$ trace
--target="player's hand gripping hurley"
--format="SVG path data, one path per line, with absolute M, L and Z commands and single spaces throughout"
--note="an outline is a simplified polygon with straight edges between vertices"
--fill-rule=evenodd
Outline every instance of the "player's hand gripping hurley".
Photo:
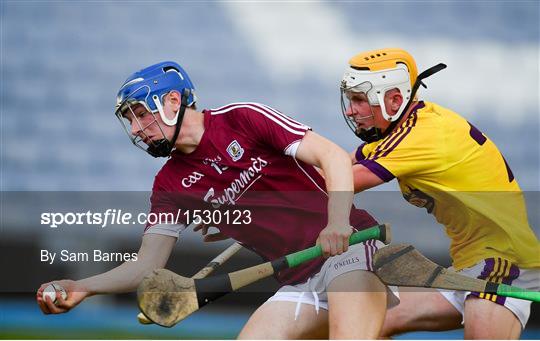
M 433 262 L 424 256 L 411 245 L 405 244 L 397 244 L 378 249 L 374 255 L 374 268 L 377 275 L 385 284 L 389 285 L 446 289 L 464 291 L 468 291 L 481 292 L 496 295 L 540 302 L 540 292 L 532 291 L 501 283 L 495 283 L 480 279 L 469 277 L 447 269 Z
M 170 328 L 206 304 L 224 295 L 285 269 L 295 267 L 309 261 L 322 256 L 322 250 L 319 244 L 310 248 L 290 254 L 269 262 L 223 275 L 200 279 L 186 278 L 165 269 L 154 270 L 153 273 L 144 278 L 138 288 L 138 303 L 140 309 L 153 323 Z M 349 240 L 349 246 L 371 239 L 376 239 L 388 244 L 391 239 L 390 226 L 385 224 L 376 226 L 352 234 Z

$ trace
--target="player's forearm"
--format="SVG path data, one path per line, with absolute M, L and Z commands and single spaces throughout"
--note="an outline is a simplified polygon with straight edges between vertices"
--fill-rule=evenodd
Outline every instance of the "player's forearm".
M 107 272 L 78 281 L 78 284 L 91 295 L 109 293 L 121 293 L 134 291 L 145 276 L 151 271 L 155 269 L 164 267 L 176 242 L 176 237 L 154 234 L 146 234 L 143 238 L 140 250 L 139 249 L 137 260 L 126 262 L 115 268 Z
M 336 148 L 321 164 L 323 170 L 325 174 L 325 179 L 329 196 L 328 209 L 329 216 L 328 221 L 329 224 L 333 223 L 340 224 L 344 223 L 349 224 L 349 217 L 353 199 L 353 175 L 349 157 L 346 152 L 340 149 Z
M 89 295 L 113 293 L 124 293 L 134 291 L 145 276 L 156 267 L 150 262 L 144 262 L 139 263 L 139 260 L 126 262 L 111 270 L 101 274 L 77 281 L 79 285 L 87 291 Z
M 351 207 L 352 207 L 352 192 L 329 192 L 328 211 L 328 224 L 346 225 L 350 224 L 349 220 Z

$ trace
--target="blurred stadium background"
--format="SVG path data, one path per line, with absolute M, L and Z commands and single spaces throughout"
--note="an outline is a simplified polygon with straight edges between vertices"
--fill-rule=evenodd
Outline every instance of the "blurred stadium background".
M 270 279 L 206 307 L 172 329 L 137 325 L 137 308 L 133 294 L 92 298 L 66 316 L 43 316 L 33 300 L 33 293 L 43 281 L 67 277 L 79 278 L 114 267 L 113 263 L 44 265 L 39 263 L 39 249 L 81 248 L 136 252 L 143 227 L 98 229 L 86 226 L 55 230 L 39 224 L 39 213 L 58 196 L 65 199 L 65 191 L 87 197 L 98 196 L 113 209 L 123 204 L 111 199 L 119 194 L 136 200 L 145 211 L 153 177 L 164 161 L 151 158 L 133 148 L 113 114 L 116 90 L 131 72 L 161 60 L 175 60 L 185 68 L 195 84 L 201 108 L 214 108 L 233 101 L 254 101 L 266 103 L 302 121 L 350 151 L 359 143 L 341 119 L 338 84 L 349 58 L 360 51 L 389 46 L 402 46 L 414 55 L 421 70 L 443 61 L 449 68 L 426 81 L 428 89 L 420 89 L 420 96 L 460 112 L 495 141 L 505 156 L 527 196 L 530 222 L 539 236 L 539 16 L 538 1 L 456 2 L 257 2 L 24 1 L 0 1 L 1 55 L 1 241 L 3 277 L 0 316 L 0 338 L 234 338 L 253 310 L 268 297 L 277 284 Z M 448 264 L 446 236 L 430 216 L 403 201 L 394 182 L 378 190 L 356 196 L 356 202 L 383 221 L 393 223 L 396 241 L 413 243 L 424 253 L 443 264 Z M 191 275 L 231 242 L 204 245 L 196 233 L 189 233 L 178 245 L 168 267 L 185 275 Z M 260 262 L 248 251 L 241 251 L 221 272 Z M 539 305 L 533 305 L 532 318 L 523 338 L 540 338 Z M 413 333 L 401 338 L 462 338 L 462 331 L 447 333 Z

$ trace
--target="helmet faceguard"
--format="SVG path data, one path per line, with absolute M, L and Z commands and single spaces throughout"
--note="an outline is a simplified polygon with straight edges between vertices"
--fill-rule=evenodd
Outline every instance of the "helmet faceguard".
M 369 93 L 372 89 L 371 83 L 367 82 L 361 83 L 351 88 L 347 88 L 346 82 L 342 81 L 340 89 L 341 95 L 341 106 L 342 114 L 349 128 L 354 132 L 356 136 L 367 142 L 371 142 L 379 140 L 381 135 L 381 130 L 373 126 L 366 128 L 361 128 L 358 123 L 363 120 L 374 119 L 375 115 L 372 107 L 370 104 L 371 115 L 359 117 L 353 113 L 350 115 L 347 114 L 348 107 L 354 110 L 352 104 L 351 104 L 353 96 L 363 95 L 367 98 Z
M 125 131 L 133 144 L 143 150 L 154 156 L 158 156 L 156 151 L 159 150 L 169 142 L 162 128 L 157 119 L 158 110 L 152 111 L 148 102 L 150 89 L 146 86 L 136 89 L 132 95 L 121 102 L 115 114 L 120 121 Z M 156 124 L 161 134 L 161 139 L 153 140 L 147 133 L 147 129 Z M 140 119 L 146 115 L 151 115 L 153 119 L 150 123 L 143 124 Z M 138 134 L 135 135 L 131 133 L 133 124 L 137 127 Z M 146 98 L 142 101 L 137 98 Z
M 358 54 L 351 59 L 342 79 L 341 86 L 342 111 L 347 123 L 359 138 L 367 142 L 373 142 L 381 139 L 388 135 L 407 111 L 410 105 L 415 98 L 416 92 L 420 84 L 424 85 L 421 80 L 443 69 L 446 65 L 440 64 L 425 71 L 419 76 L 416 65 L 412 56 L 404 50 L 397 48 L 387 48 Z M 366 94 L 370 106 L 380 106 L 383 118 L 391 123 L 383 133 L 380 128 L 358 129 L 357 124 L 351 125 L 351 118 L 346 115 L 347 108 L 344 98 L 355 92 L 360 92 Z M 394 89 L 398 89 L 403 97 L 403 101 L 395 114 L 389 115 L 385 107 L 384 97 L 387 92 Z
M 362 86 L 365 88 L 370 87 L 367 92 L 370 105 L 379 105 L 384 119 L 391 122 L 397 120 L 403 112 L 407 103 L 411 98 L 411 93 L 412 87 L 417 77 L 417 70 L 415 61 L 406 51 L 399 49 L 381 49 L 360 54 L 352 58 L 349 62 L 350 66 L 347 69 L 342 79 L 342 88 L 349 89 L 353 89 Z M 386 92 L 395 88 L 399 89 L 404 99 L 402 104 L 395 115 L 389 115 L 386 110 L 384 100 Z M 368 82 L 370 85 L 363 85 Z
M 370 105 L 377 105 L 381 107 L 381 111 L 384 119 L 391 122 L 397 120 L 409 99 L 410 99 L 411 89 L 409 74 L 406 66 L 402 64 L 398 64 L 394 69 L 378 71 L 360 70 L 354 67 L 350 67 L 345 73 L 342 80 L 345 89 L 366 88 L 370 89 L 366 92 Z M 384 100 L 386 92 L 398 88 L 405 99 L 395 115 L 389 115 L 386 110 Z
M 115 114 L 120 121 L 133 144 L 155 157 L 168 157 L 172 150 L 180 129 L 186 107 L 194 105 L 196 98 L 193 85 L 184 70 L 177 64 L 173 62 L 163 62 L 146 68 L 131 75 L 124 83 L 118 93 Z M 168 118 L 163 109 L 163 101 L 165 96 L 172 91 L 178 91 L 182 96 L 182 103 L 180 109 L 172 119 Z M 150 139 L 145 130 L 153 124 L 157 125 L 163 137 L 154 141 Z M 175 133 L 172 140 L 168 140 L 157 118 L 158 113 L 164 125 L 176 126 Z M 145 114 L 153 115 L 153 121 L 145 126 L 141 124 L 140 117 Z M 137 124 L 140 134 L 132 135 L 131 128 L 133 124 Z

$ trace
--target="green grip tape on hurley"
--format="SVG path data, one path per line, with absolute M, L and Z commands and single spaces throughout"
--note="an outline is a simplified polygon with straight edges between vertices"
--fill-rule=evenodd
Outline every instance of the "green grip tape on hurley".
M 320 245 L 316 245 L 307 249 L 290 254 L 285 257 L 289 268 L 298 266 L 306 262 L 322 256 L 322 249 Z M 382 236 L 381 230 L 385 230 L 385 225 L 377 225 L 370 228 L 360 231 L 354 233 L 350 236 L 349 241 L 349 245 L 357 244 L 364 241 L 372 239 L 378 239 L 385 238 L 385 236 Z
M 504 284 L 499 284 L 497 290 L 497 295 L 514 298 L 537 302 L 540 302 L 540 292 L 528 290 Z

